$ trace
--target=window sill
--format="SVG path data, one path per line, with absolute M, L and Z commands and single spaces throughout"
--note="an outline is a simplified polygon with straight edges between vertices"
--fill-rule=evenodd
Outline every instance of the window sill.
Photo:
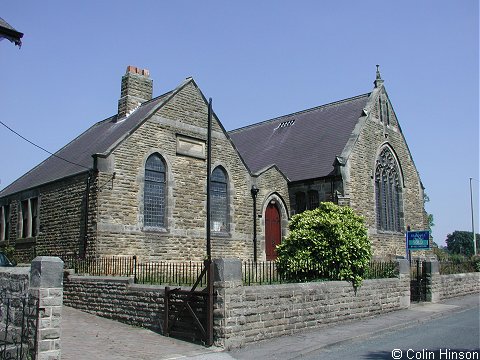
M 219 231 L 221 232 L 213 231 L 212 230 L 211 235 L 212 237 L 221 238 L 231 238 L 231 234 L 228 232 L 227 232 Z
M 15 244 L 15 245 L 28 244 L 35 244 L 36 242 L 36 237 L 30 237 L 28 238 L 24 238 L 16 239 Z
M 166 228 L 162 227 L 156 227 L 151 226 L 147 227 L 143 227 L 142 230 L 143 232 L 152 233 L 158 233 L 167 234 L 168 232 L 168 230 Z
M 397 231 L 385 230 L 377 229 L 377 234 L 392 235 L 400 235 L 405 236 L 405 232 L 401 231 Z

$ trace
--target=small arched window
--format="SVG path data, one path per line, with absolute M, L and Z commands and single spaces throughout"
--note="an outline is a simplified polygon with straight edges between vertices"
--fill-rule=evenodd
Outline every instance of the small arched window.
M 211 231 L 220 232 L 229 232 L 228 209 L 228 186 L 226 170 L 219 166 L 213 170 L 210 181 L 211 211 L 210 220 L 211 226 Z
M 385 147 L 381 152 L 376 162 L 375 181 L 376 202 L 377 220 L 377 228 L 381 230 L 402 232 L 403 222 L 402 189 L 398 165 L 393 154 L 389 148 Z
M 147 160 L 145 166 L 144 201 L 144 226 L 149 227 L 165 227 L 166 200 L 166 169 L 164 160 L 157 154 L 152 154 Z

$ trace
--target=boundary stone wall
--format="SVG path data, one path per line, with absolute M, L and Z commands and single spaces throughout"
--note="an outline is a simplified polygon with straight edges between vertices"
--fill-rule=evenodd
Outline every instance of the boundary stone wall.
M 163 333 L 164 301 L 165 286 L 141 285 L 133 284 L 133 279 L 124 277 L 78 276 L 68 272 L 65 281 L 65 295 L 64 304 L 96 315 L 108 318 L 132 325 L 144 327 Z
M 337 281 L 254 286 L 243 286 L 241 264 L 240 259 L 216 259 L 214 263 L 215 292 L 214 315 L 214 335 L 215 345 L 229 349 L 239 347 L 252 342 L 296 333 L 305 329 L 322 327 L 332 323 L 369 317 L 410 307 L 410 266 L 408 260 L 399 260 L 400 274 L 398 278 L 364 280 L 362 286 L 355 292 L 351 284 L 345 281 Z M 164 303 L 165 285 L 135 285 L 132 278 L 92 276 L 79 276 L 67 272 L 65 279 L 65 305 L 129 324 L 148 328 L 163 334 Z M 462 295 L 478 291 L 480 286 L 480 273 L 448 275 L 438 275 L 438 267 L 431 270 L 428 301 L 437 301 L 444 298 Z
M 401 272 L 399 278 L 367 280 L 355 291 L 350 283 L 338 281 L 256 286 L 242 286 L 241 275 L 240 260 L 225 260 L 215 260 L 215 285 L 217 296 L 214 312 L 214 328 L 216 344 L 228 349 L 239 347 L 251 342 L 286 335 L 290 335 L 305 329 L 319 327 L 335 322 L 358 319 L 410 307 L 410 282 L 408 261 L 401 261 Z
M 427 270 L 427 301 L 436 302 L 453 297 L 476 293 L 480 295 L 480 272 L 466 273 L 444 275 L 440 275 L 439 270 L 439 265 L 438 261 L 426 262 Z

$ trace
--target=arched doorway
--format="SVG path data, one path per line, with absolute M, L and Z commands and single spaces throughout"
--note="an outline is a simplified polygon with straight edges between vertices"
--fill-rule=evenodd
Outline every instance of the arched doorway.
M 276 250 L 276 246 L 281 243 L 281 221 L 280 212 L 277 205 L 275 201 L 271 201 L 267 207 L 265 213 L 265 244 L 266 260 L 275 260 L 277 256 Z

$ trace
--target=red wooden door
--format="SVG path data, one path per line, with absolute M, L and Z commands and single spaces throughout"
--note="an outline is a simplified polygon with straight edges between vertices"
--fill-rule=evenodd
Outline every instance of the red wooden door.
M 276 246 L 280 244 L 281 240 L 281 232 L 280 213 L 278 208 L 276 204 L 269 204 L 266 210 L 265 215 L 265 242 L 266 260 L 275 260 L 277 256 L 276 249 L 275 251 Z

